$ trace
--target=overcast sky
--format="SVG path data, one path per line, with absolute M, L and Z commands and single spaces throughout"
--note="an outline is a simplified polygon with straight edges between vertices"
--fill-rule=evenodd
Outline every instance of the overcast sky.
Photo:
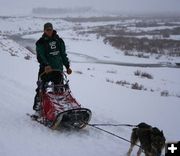
M 71 8 L 73 7 L 90 6 L 97 9 L 103 10 L 114 11 L 135 13 L 144 12 L 179 12 L 180 14 L 180 0 L 0 0 L 0 15 L 11 14 L 27 14 L 31 12 L 32 8 L 37 7 L 67 7 Z

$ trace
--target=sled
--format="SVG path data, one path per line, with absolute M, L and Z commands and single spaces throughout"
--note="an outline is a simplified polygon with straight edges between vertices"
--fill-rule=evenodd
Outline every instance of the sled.
M 69 80 L 67 80 L 67 76 L 63 73 L 60 73 L 63 78 L 62 81 L 64 81 L 60 84 L 56 85 L 54 83 L 50 82 L 46 83 L 43 87 L 43 90 L 41 86 L 40 89 L 40 93 L 39 93 L 41 98 L 40 102 L 41 114 L 40 118 L 37 119 L 37 121 L 54 130 L 57 130 L 61 128 L 71 128 L 80 129 L 84 128 L 88 124 L 90 120 L 92 115 L 91 110 L 82 107 L 73 96 L 70 89 L 69 84 Z M 46 76 L 45 73 L 42 73 L 38 82 L 40 85 L 41 83 L 41 76 Z M 54 72 L 58 72 L 60 71 L 54 70 L 52 71 Z

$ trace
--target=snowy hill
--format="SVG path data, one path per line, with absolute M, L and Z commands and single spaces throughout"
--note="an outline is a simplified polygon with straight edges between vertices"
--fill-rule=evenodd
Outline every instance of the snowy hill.
M 137 58 L 130 58 L 117 54 L 115 49 L 105 44 L 94 37 L 89 36 L 92 41 L 86 40 L 82 37 L 77 38 L 80 40 L 73 40 L 75 34 L 67 29 L 72 28 L 72 23 L 63 22 L 67 27 L 61 33 L 65 40 L 70 57 L 72 61 L 71 65 L 74 72 L 69 76 L 71 89 L 74 95 L 83 106 L 91 109 L 93 114 L 91 123 L 122 123 L 137 124 L 143 121 L 158 127 L 164 131 L 167 140 L 180 140 L 180 125 L 176 122 L 180 117 L 179 111 L 180 107 L 180 84 L 179 79 L 180 75 L 179 68 L 148 68 L 121 66 L 110 64 L 93 63 L 96 59 L 113 60 L 117 61 L 117 57 L 126 59 L 126 62 L 133 61 Z M 26 49 L 8 37 L 5 29 L 0 38 L 0 84 L 1 88 L 0 93 L 0 155 L 7 156 L 18 156 L 22 155 L 29 156 L 60 156 L 58 155 L 67 156 L 77 155 L 92 156 L 90 155 L 98 156 L 100 155 L 107 156 L 111 155 L 116 156 L 125 156 L 130 145 L 122 140 L 119 140 L 92 128 L 87 127 L 83 130 L 78 132 L 70 131 L 53 131 L 45 127 L 30 120 L 26 113 L 32 113 L 32 105 L 35 92 L 37 78 L 38 66 L 34 55 Z M 128 139 L 130 138 L 131 129 L 124 127 L 111 127 L 106 129 Z M 137 76 L 134 74 L 137 70 L 151 74 L 154 79 L 149 79 L 145 77 Z M 17 30 L 18 21 L 9 29 L 7 26 L 8 31 L 12 30 L 13 35 L 19 33 L 23 34 L 24 29 L 27 33 L 26 27 L 18 33 Z M 136 83 L 143 86 L 141 90 L 132 89 L 132 85 Z M 36 33 L 30 36 L 29 34 L 24 38 L 37 38 L 41 35 Z M 41 26 L 45 19 L 34 19 Z M 38 27 L 38 31 L 41 31 L 39 26 L 34 24 L 34 28 L 28 32 L 32 32 Z M 168 91 L 168 96 L 161 96 L 166 90 Z M 57 20 L 56 27 L 62 29 L 59 25 Z M 33 20 L 25 19 L 27 23 Z M 21 23 L 24 19 L 19 19 Z M 134 151 L 133 155 L 136 155 L 136 151 Z M 79 54 L 73 53 L 73 50 Z M 97 54 L 96 47 L 99 52 Z M 25 59 L 28 54 L 28 59 Z M 153 62 L 153 59 L 148 62 Z

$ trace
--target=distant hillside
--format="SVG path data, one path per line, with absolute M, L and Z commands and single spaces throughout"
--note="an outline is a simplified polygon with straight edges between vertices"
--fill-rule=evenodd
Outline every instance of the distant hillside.
M 76 14 L 91 13 L 95 11 L 95 10 L 90 7 L 86 7 L 70 8 L 44 8 L 40 7 L 38 8 L 34 8 L 32 11 L 33 14 L 70 14 L 74 13 Z

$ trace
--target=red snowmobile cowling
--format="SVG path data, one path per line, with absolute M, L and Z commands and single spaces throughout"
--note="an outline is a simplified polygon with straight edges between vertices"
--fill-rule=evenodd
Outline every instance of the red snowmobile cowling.
M 85 127 L 89 122 L 91 118 L 91 112 L 90 110 L 86 108 L 82 108 L 80 104 L 77 101 L 72 95 L 66 75 L 63 72 L 63 83 L 58 85 L 54 85 L 52 82 L 48 82 L 45 86 L 45 87 L 41 92 L 41 105 L 42 111 L 41 113 L 43 121 L 44 124 L 53 129 L 58 129 L 62 127 L 71 128 L 76 128 L 80 129 Z

